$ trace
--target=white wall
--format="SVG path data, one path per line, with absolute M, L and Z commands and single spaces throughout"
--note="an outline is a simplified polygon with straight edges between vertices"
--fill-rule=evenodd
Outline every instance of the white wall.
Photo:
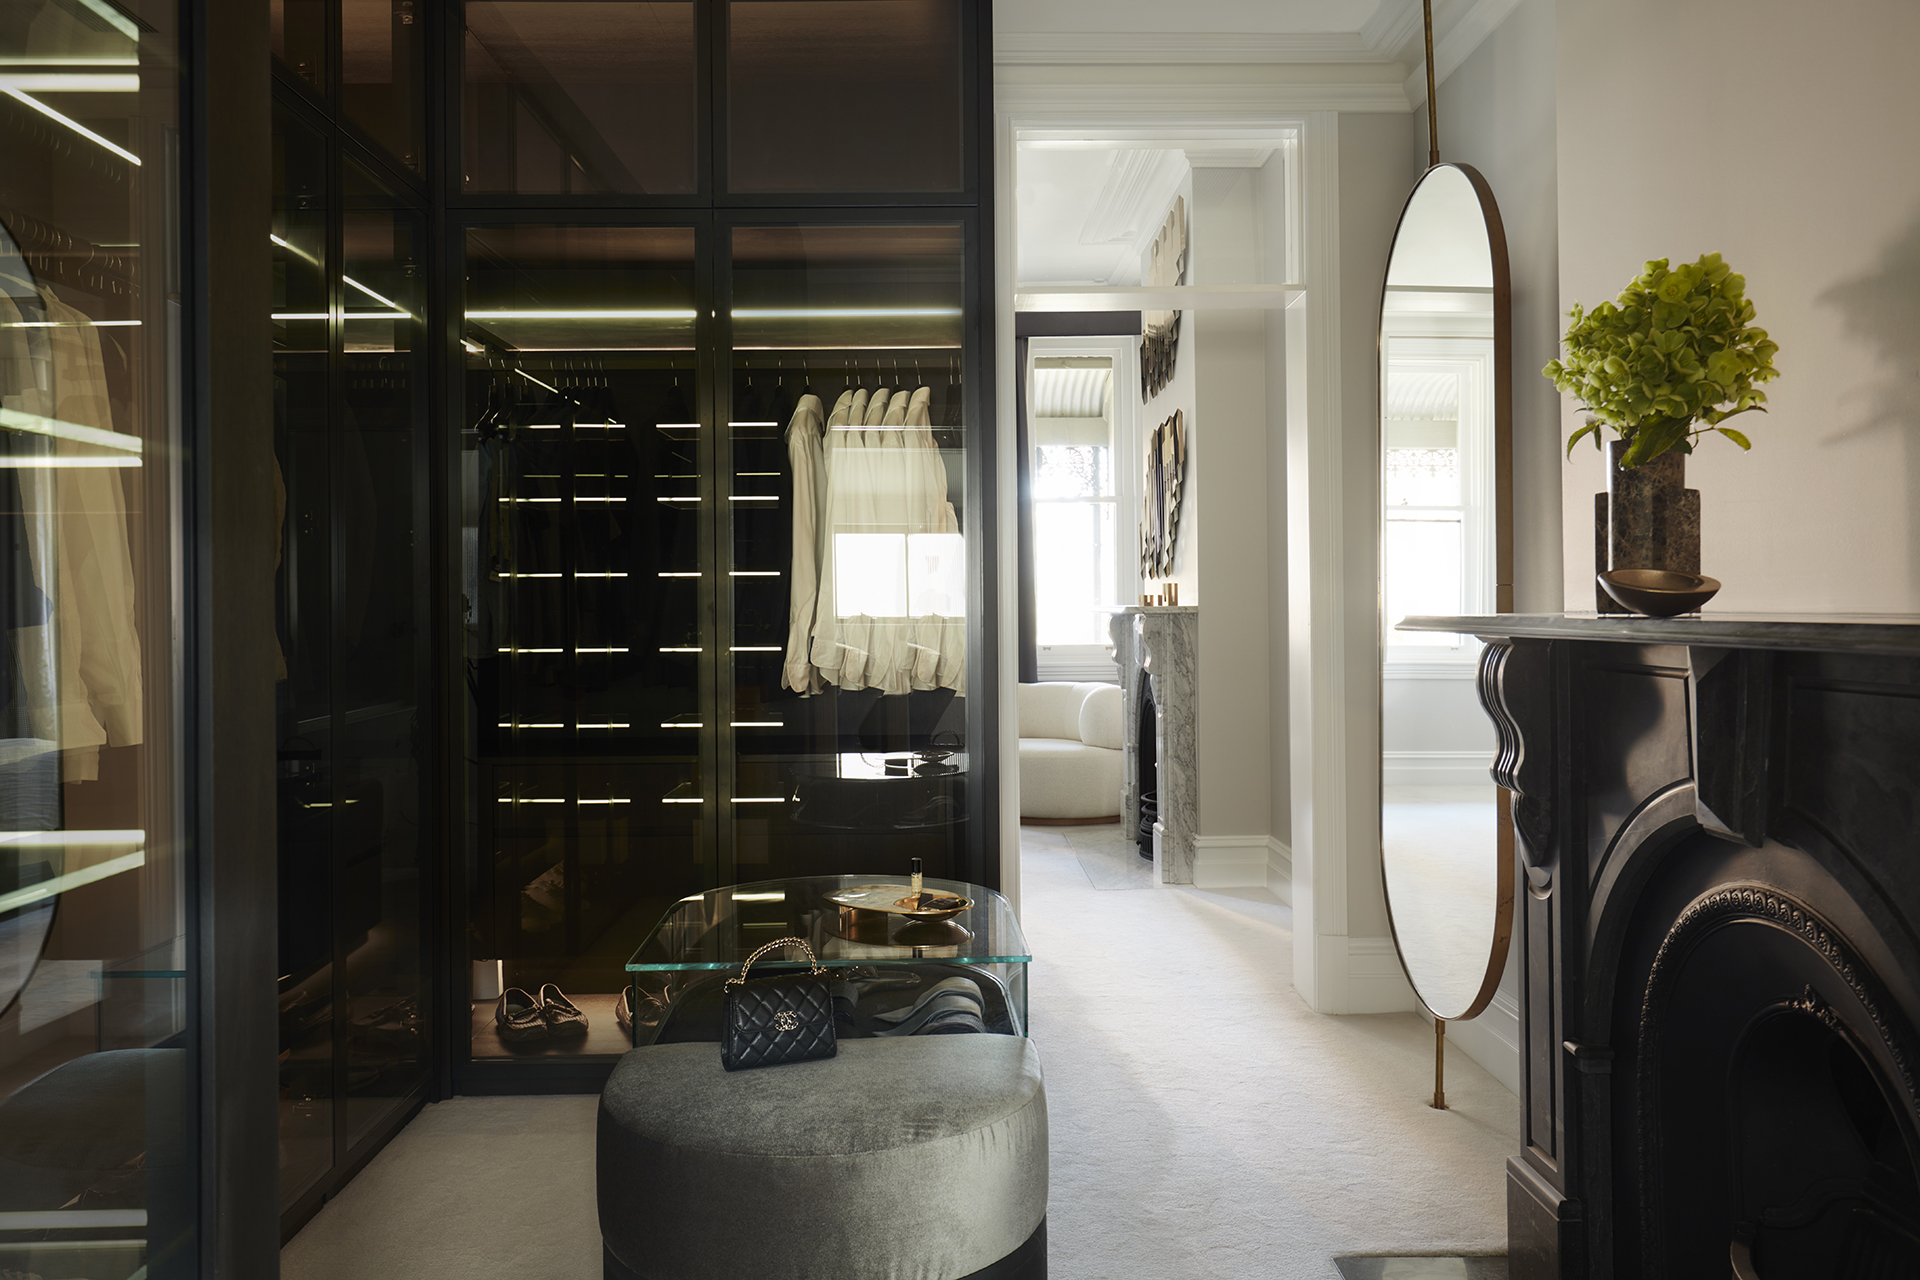
M 1755 443 L 1745 456 L 1724 440 L 1705 443 L 1688 461 L 1688 483 L 1703 493 L 1702 569 L 1725 584 L 1713 607 L 1757 611 L 1920 611 L 1920 260 L 1920 163 L 1914 159 L 1920 90 L 1911 62 L 1920 45 L 1920 7 L 1909 0 L 1829 0 L 1813 8 L 1783 0 L 1560 0 L 1558 38 L 1559 245 L 1562 302 L 1607 300 L 1650 258 L 1689 259 L 1717 250 L 1745 277 L 1761 323 L 1780 345 L 1769 415 L 1750 414 L 1736 423 Z M 1566 595 L 1568 606 L 1591 608 L 1590 496 L 1600 484 L 1599 463 L 1589 449 L 1564 471 Z
M 1286 449 L 1287 377 L 1286 327 L 1284 313 L 1263 314 L 1266 387 L 1265 427 L 1267 440 L 1265 490 L 1268 632 L 1268 821 L 1269 843 L 1268 887 L 1289 904 L 1292 899 L 1292 835 L 1288 650 L 1287 453 Z M 1289 247 L 1298 231 L 1289 225 L 1294 193 L 1289 190 L 1289 154 L 1277 150 L 1253 176 L 1259 219 L 1260 257 L 1266 283 L 1298 283 L 1287 278 L 1298 265 L 1289 262 Z
M 1195 407 L 1190 423 L 1191 507 L 1205 510 L 1206 532 L 1199 546 L 1203 604 L 1200 616 L 1200 837 L 1195 876 L 1197 884 L 1265 884 L 1271 769 L 1269 728 L 1265 718 L 1269 702 L 1266 353 L 1264 312 L 1213 310 L 1186 313 L 1182 358 L 1191 360 L 1195 379 Z M 1189 279 L 1195 285 L 1242 283 L 1262 279 L 1259 205 L 1252 169 L 1199 167 L 1192 176 L 1194 248 Z

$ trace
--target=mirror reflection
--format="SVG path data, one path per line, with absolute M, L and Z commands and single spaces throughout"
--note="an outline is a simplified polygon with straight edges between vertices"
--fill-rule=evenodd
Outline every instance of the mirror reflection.
M 1432 1014 L 1451 1019 L 1471 1016 L 1485 1006 L 1504 963 L 1509 870 L 1501 854 L 1502 798 L 1489 774 L 1496 738 L 1478 703 L 1475 679 L 1480 643 L 1471 636 L 1394 630 L 1405 616 L 1483 614 L 1501 609 L 1497 544 L 1505 516 L 1497 508 L 1502 357 L 1504 246 L 1490 201 L 1461 165 L 1430 169 L 1409 199 L 1393 244 L 1381 311 L 1382 812 L 1383 869 L 1397 945 L 1416 992 Z

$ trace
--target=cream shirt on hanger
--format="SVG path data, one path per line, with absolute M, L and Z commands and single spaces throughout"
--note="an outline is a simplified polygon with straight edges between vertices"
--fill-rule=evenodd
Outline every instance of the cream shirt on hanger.
M 29 540 L 34 536 L 33 506 L 52 497 L 57 567 L 54 589 L 40 584 L 54 603 L 58 687 L 56 736 L 68 756 L 62 768 L 65 781 L 93 780 L 98 777 L 98 747 L 138 744 L 143 740 L 143 686 L 140 642 L 134 622 L 134 593 L 121 467 L 60 467 L 51 469 L 52 485 L 22 486 L 29 511 Z M 53 352 L 54 380 L 51 417 L 67 422 L 109 431 L 114 429 L 98 332 L 89 319 L 43 288 Z M 97 452 L 97 448 L 58 438 L 53 446 L 56 456 Z
M 821 399 L 813 394 L 802 395 L 787 429 L 787 444 L 793 480 L 793 530 L 790 581 L 789 635 L 782 676 L 782 686 L 808 696 L 823 687 L 819 673 L 810 658 L 811 632 L 819 591 L 824 526 L 822 522 L 826 498 L 826 476 Z M 844 391 L 832 411 L 832 422 L 843 423 L 853 397 Z

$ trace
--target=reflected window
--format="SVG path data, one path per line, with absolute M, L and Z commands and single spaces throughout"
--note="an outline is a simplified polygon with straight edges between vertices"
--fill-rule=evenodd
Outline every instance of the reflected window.
M 696 150 L 698 123 L 696 13 L 692 0 L 473 0 L 465 6 L 462 190 L 470 193 L 553 194 L 689 194 L 699 189 Z

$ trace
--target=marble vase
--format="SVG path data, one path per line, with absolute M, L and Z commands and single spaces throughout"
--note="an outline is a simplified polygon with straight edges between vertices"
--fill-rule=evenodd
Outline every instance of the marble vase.
M 1609 569 L 1642 568 L 1699 574 L 1700 570 L 1700 491 L 1685 487 L 1685 454 L 1674 449 L 1632 470 L 1620 466 L 1628 443 L 1616 439 L 1606 445 L 1606 491 L 1596 494 L 1595 519 L 1596 575 Z M 1596 610 L 1601 613 L 1624 614 L 1630 612 L 1609 596 L 1596 580 Z

